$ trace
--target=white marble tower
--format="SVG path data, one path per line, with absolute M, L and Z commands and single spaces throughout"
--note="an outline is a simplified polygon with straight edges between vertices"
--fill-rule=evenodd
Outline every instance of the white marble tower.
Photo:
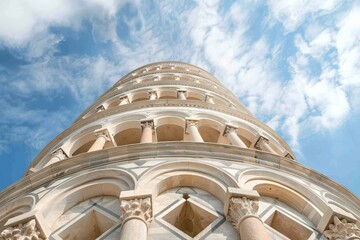
M 49 143 L 34 160 L 23 178 L 0 193 L 0 239 L 126 239 L 130 240 L 159 239 L 232 239 L 252 240 L 285 239 L 360 239 L 360 200 L 347 189 L 325 176 L 298 163 L 288 145 L 277 133 L 254 117 L 238 100 L 236 96 L 205 70 L 189 64 L 177 62 L 159 62 L 140 67 L 122 78 L 81 114 L 73 124 Z

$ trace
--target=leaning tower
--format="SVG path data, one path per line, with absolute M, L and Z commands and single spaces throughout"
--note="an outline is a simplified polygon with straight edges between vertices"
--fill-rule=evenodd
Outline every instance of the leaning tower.
M 49 143 L 33 161 L 23 178 L 0 193 L 0 239 L 126 239 L 130 240 L 159 239 L 232 239 L 253 240 L 284 239 L 360 239 L 360 200 L 345 188 L 327 177 L 298 163 L 286 142 L 273 130 L 258 120 L 240 103 L 235 95 L 221 84 L 215 77 L 199 67 L 179 62 L 160 62 L 141 67 L 123 77 L 80 115 L 73 124 Z

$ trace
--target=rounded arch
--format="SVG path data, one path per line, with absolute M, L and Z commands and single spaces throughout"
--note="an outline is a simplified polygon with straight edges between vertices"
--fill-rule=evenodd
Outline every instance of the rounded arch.
M 117 145 L 118 146 L 130 144 L 139 143 L 140 141 L 142 132 L 141 125 L 139 121 L 132 120 L 130 121 L 126 121 L 121 123 L 117 125 L 112 128 L 112 131 L 114 135 L 114 139 Z
M 112 168 L 114 169 L 98 169 L 96 170 L 83 172 L 79 175 L 71 178 L 57 186 L 44 196 L 35 207 L 35 209 L 41 212 L 48 223 L 49 226 L 52 226 L 56 219 L 69 209 L 74 206 L 88 199 L 98 196 L 112 196 L 119 197 L 121 191 L 132 189 L 134 188 L 136 181 L 135 177 L 131 175 L 127 172 L 122 170 Z
M 134 102 L 148 100 L 149 98 L 149 96 L 148 91 L 150 90 L 144 89 L 140 92 L 137 92 L 129 95 L 129 100 L 132 104 Z
M 34 196 L 28 195 L 27 196 L 21 197 L 17 199 L 15 199 L 8 203 L 0 207 L 0 229 L 1 231 L 1 227 L 5 225 L 6 221 L 9 219 L 25 213 L 31 211 L 34 206 L 36 202 L 36 200 Z
M 155 121 L 157 140 L 158 142 L 165 141 L 182 141 L 184 138 L 184 128 L 185 120 L 183 117 L 171 116 L 163 116 L 165 117 L 160 117 L 154 120 Z
M 292 179 L 288 176 L 286 176 L 270 171 L 263 169 L 251 169 L 243 172 L 239 177 L 239 182 L 241 187 L 258 191 L 260 195 L 278 199 L 306 216 L 316 225 L 317 225 L 327 208 L 327 205 L 320 196 L 319 196 L 308 187 L 305 182 L 297 181 Z
M 176 99 L 177 97 L 177 91 L 174 89 L 160 89 L 159 94 L 159 99 Z
M 179 162 L 174 162 L 161 164 L 155 167 L 150 169 L 141 177 L 137 183 L 136 189 L 151 189 L 155 197 L 164 191 L 179 186 L 186 186 L 200 188 L 212 194 L 223 202 L 225 202 L 227 187 L 233 187 L 238 188 L 239 186 L 235 179 L 227 173 L 218 168 L 208 164 L 191 161 L 183 161 Z
M 328 192 L 325 192 L 322 194 L 325 199 L 331 208 L 337 212 L 342 214 L 346 216 L 347 215 L 352 214 L 350 215 L 355 214 L 359 212 L 356 210 L 356 206 L 350 203 L 352 203 L 352 201 L 344 201 L 344 199 L 334 195 Z M 360 217 L 358 213 L 356 217 L 358 218 Z
M 218 142 L 219 138 L 224 130 L 224 125 L 221 123 L 215 120 L 208 118 L 200 118 L 199 123 L 198 129 L 200 134 L 205 142 L 214 142 L 214 143 Z
M 188 90 L 187 92 L 187 96 L 186 99 L 189 100 L 203 101 L 205 98 L 205 94 L 203 93 L 192 90 Z

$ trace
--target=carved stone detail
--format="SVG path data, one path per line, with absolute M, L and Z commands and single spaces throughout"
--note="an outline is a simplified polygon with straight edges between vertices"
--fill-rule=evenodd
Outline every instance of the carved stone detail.
M 254 146 L 257 150 L 258 149 L 262 150 L 262 145 L 265 144 L 269 144 L 269 140 L 266 138 L 262 136 L 260 136 Z
M 151 200 L 149 196 L 145 198 L 137 198 L 129 200 L 121 200 L 121 207 L 120 205 L 121 213 L 121 219 L 123 225 L 127 220 L 128 220 L 132 218 L 136 218 L 144 220 L 148 225 L 150 221 L 152 216 L 151 204 Z
M 119 97 L 120 103 L 124 101 L 126 101 L 126 103 L 130 103 L 129 102 L 128 96 L 124 95 Z
M 37 220 L 33 219 L 28 222 L 24 224 L 20 224 L 17 226 L 13 227 L 9 227 L 2 231 L 0 235 L 0 240 L 15 240 L 13 239 L 20 240 L 42 240 L 41 236 L 40 238 L 40 233 L 36 227 L 36 221 Z
M 346 219 L 342 219 L 340 222 L 340 219 L 336 216 L 334 216 L 334 224 L 330 224 L 329 226 L 329 230 L 324 231 L 324 235 L 330 240 L 337 240 L 356 239 L 360 239 L 360 222 L 358 221 L 355 223 L 348 223 Z
M 237 230 L 239 227 L 244 217 L 250 216 L 254 216 L 258 217 L 257 214 L 259 207 L 259 201 L 257 200 L 249 199 L 246 197 L 231 197 L 229 201 L 229 207 L 228 216 Z
M 142 121 L 141 124 L 142 129 L 143 129 L 147 127 L 151 127 L 149 128 L 154 129 L 154 124 L 153 120 L 145 120 L 147 121 Z
M 153 99 L 157 99 L 158 98 L 157 91 L 155 90 L 152 90 L 148 91 L 148 93 L 150 98 L 153 97 L 155 98 Z
M 105 129 L 98 131 L 94 133 L 96 138 L 103 137 L 105 138 L 106 142 L 111 141 L 111 139 L 109 134 L 107 130 Z
M 195 119 L 186 119 L 186 133 L 189 133 L 188 129 L 191 125 L 192 126 L 198 127 L 199 123 L 199 120 Z
M 206 95 L 205 100 L 205 102 L 209 103 L 213 103 L 213 96 L 209 95 Z
M 51 152 L 51 156 L 56 157 L 60 160 L 63 160 L 67 158 L 67 156 L 64 151 L 60 148 L 56 150 L 52 153 Z
M 100 112 L 105 110 L 105 107 L 102 105 L 100 105 L 100 106 L 96 108 L 97 112 Z
M 227 134 L 232 132 L 236 132 L 237 128 L 237 127 L 229 125 L 226 125 L 223 135 L 223 136 L 227 136 Z

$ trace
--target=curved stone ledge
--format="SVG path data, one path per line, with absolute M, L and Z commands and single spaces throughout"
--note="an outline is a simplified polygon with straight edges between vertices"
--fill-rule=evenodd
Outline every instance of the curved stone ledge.
M 279 169 L 303 178 L 315 183 L 327 189 L 341 193 L 355 203 L 360 205 L 360 201 L 357 197 L 344 187 L 324 175 L 302 165 L 290 159 L 269 153 L 255 150 L 236 147 L 235 146 L 209 143 L 183 142 L 160 142 L 158 143 L 135 144 L 111 148 L 89 153 L 85 153 L 56 163 L 24 177 L 21 180 L 7 188 L 0 193 L 1 205 L 12 200 L 20 195 L 31 191 L 50 181 L 57 179 L 85 170 L 120 162 L 154 158 L 165 158 L 169 161 L 176 161 L 180 158 L 184 161 L 197 161 L 197 159 L 214 159 L 222 161 L 248 163 L 275 169 Z

